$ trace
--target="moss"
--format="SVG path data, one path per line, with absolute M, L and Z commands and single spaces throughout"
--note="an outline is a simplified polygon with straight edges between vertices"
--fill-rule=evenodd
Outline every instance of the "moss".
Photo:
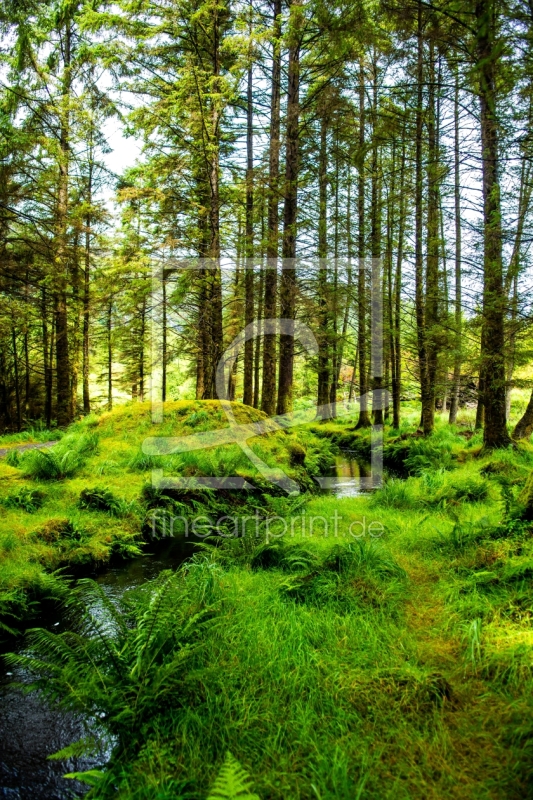
M 523 520 L 533 522 L 533 470 L 528 477 L 525 485 L 518 499 L 522 507 L 522 511 L 521 515 Z

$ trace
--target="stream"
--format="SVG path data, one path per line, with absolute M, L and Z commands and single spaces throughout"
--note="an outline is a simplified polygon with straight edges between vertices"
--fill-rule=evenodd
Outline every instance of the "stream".
M 53 708 L 36 693 L 26 695 L 9 684 L 19 676 L 9 671 L 0 656 L 2 664 L 0 671 L 0 800 L 65 800 L 83 795 L 88 790 L 83 784 L 62 777 L 66 772 L 81 771 L 101 766 L 102 758 L 82 758 L 66 761 L 48 761 L 47 756 L 63 748 L 84 735 L 83 721 L 74 716 Z M 176 538 L 150 544 L 143 556 L 109 567 L 105 571 L 92 575 L 111 597 L 118 598 L 127 590 L 154 578 L 164 569 L 176 569 L 192 554 L 195 544 Z M 370 466 L 345 450 L 338 455 L 329 475 L 318 479 L 322 491 L 340 498 L 358 496 L 362 490 L 359 479 L 370 475 Z M 62 630 L 63 622 L 59 612 L 52 612 L 35 620 L 34 625 L 57 631 Z M 9 647 L 16 652 L 22 652 L 24 645 L 22 637 Z

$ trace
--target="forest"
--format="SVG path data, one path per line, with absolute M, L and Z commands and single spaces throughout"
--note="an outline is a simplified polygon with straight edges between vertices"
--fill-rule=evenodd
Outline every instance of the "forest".
M 533 796 L 533 538 L 533 318 L 531 256 L 533 209 L 533 2 L 527 0 L 140 0 L 7 0 L 0 14 L 0 795 L 25 800 L 100 798 L 214 800 L 509 799 Z

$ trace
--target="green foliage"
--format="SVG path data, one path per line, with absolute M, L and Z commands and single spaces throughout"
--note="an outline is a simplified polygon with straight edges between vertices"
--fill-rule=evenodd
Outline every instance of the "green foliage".
M 229 751 L 208 796 L 207 800 L 259 800 L 259 795 L 251 793 L 252 783 L 248 774 L 236 759 L 235 759 Z
M 20 452 L 14 448 L 8 452 L 5 458 L 7 464 L 12 467 L 18 467 L 20 463 Z
M 8 495 L 2 500 L 2 504 L 7 508 L 20 509 L 29 513 L 33 513 L 42 507 L 45 501 L 46 497 L 45 493 L 40 490 L 22 486 L 15 492 Z
M 124 511 L 124 504 L 120 499 L 115 497 L 112 492 L 102 487 L 95 487 L 83 489 L 78 500 L 80 508 L 84 509 L 102 511 L 108 512 L 116 516 L 121 515 Z
M 376 491 L 372 497 L 371 504 L 376 507 L 403 509 L 410 508 L 414 506 L 416 502 L 416 497 L 411 487 L 403 480 L 394 478 L 386 481 L 382 488 Z
M 71 477 L 83 467 L 88 456 L 94 453 L 98 446 L 98 438 L 96 434 L 90 432 L 79 435 L 70 434 L 63 437 L 59 444 L 50 450 L 33 450 L 27 451 L 22 455 L 19 464 L 25 477 L 41 480 L 59 480 Z
M 57 452 L 49 451 L 32 450 L 24 454 L 20 464 L 24 477 L 40 480 L 59 480 L 71 477 L 83 466 L 84 462 L 82 456 L 74 451 Z
M 110 734 L 117 737 L 125 748 L 131 739 L 131 731 L 138 731 L 169 704 L 186 697 L 187 663 L 200 645 L 204 631 L 212 624 L 216 598 L 216 568 L 203 559 L 188 566 L 188 581 L 184 581 L 184 572 L 162 573 L 157 580 L 148 583 L 124 597 L 117 607 L 98 584 L 88 579 L 81 580 L 70 604 L 80 617 L 79 631 L 56 634 L 41 628 L 31 632 L 29 653 L 9 656 L 10 663 L 24 666 L 35 678 L 34 686 L 70 710 L 93 716 L 96 712 Z

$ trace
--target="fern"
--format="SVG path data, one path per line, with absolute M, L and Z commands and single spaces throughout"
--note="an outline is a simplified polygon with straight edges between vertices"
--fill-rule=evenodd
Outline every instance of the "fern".
M 251 792 L 252 784 L 248 773 L 232 755 L 229 751 L 213 785 L 207 800 L 259 800 L 259 796 Z

